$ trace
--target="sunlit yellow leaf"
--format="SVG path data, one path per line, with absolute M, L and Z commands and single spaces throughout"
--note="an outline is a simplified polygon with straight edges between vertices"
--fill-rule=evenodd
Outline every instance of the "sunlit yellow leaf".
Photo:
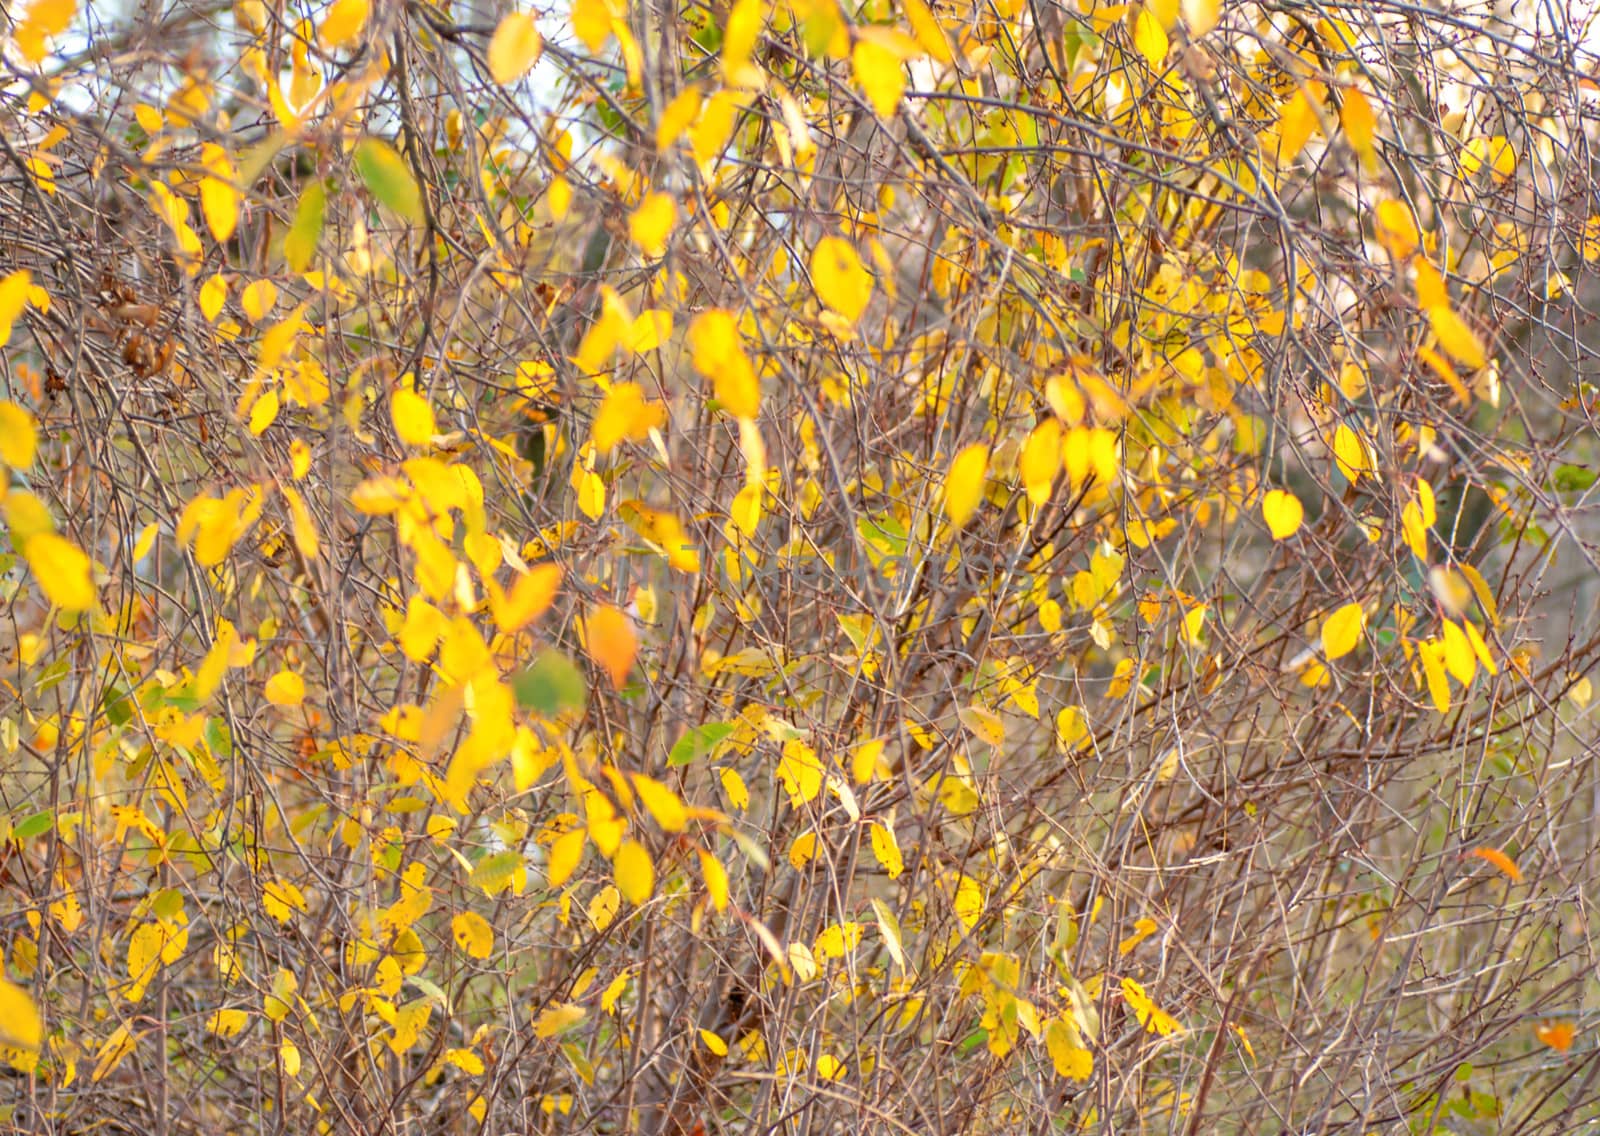
M 1182 1032 L 1184 1028 L 1177 1020 L 1157 1007 L 1139 983 L 1129 978 L 1123 978 L 1120 983 L 1124 999 L 1140 1023 L 1148 1032 L 1162 1037 Z
M 699 114 L 702 98 L 700 87 L 691 84 L 679 92 L 662 110 L 656 126 L 656 144 L 658 152 L 666 153 Z
M 629 230 L 631 239 L 649 257 L 658 259 L 664 252 L 677 217 L 677 208 L 672 196 L 657 191 L 645 197 L 629 217 Z
M 365 26 L 369 13 L 369 0 L 334 0 L 324 17 L 319 32 L 319 39 L 324 47 L 335 49 L 343 47 L 355 40 Z
M 26 269 L 18 269 L 0 280 L 0 346 L 4 346 L 9 340 L 16 320 L 26 307 L 31 286 L 31 273 Z
M 890 49 L 877 42 L 858 41 L 853 48 L 852 63 L 855 78 L 876 114 L 883 119 L 893 118 L 906 85 L 902 59 Z
M 1375 210 L 1376 237 L 1386 250 L 1398 260 L 1408 259 L 1416 250 L 1419 242 L 1418 230 L 1410 207 L 1400 201 L 1389 199 L 1379 203 Z
M 573 0 L 570 19 L 572 30 L 591 54 L 598 53 L 610 37 L 614 17 L 609 3 L 605 0 Z
M 1340 109 L 1341 124 L 1352 147 L 1363 162 L 1370 167 L 1375 159 L 1374 140 L 1376 125 L 1376 118 L 1370 102 L 1359 89 L 1353 87 L 1344 91 Z
M 1170 38 L 1156 15 L 1147 4 L 1140 7 L 1134 20 L 1133 35 L 1134 47 L 1152 68 L 1159 68 L 1164 61 L 1170 48 Z
M 1475 370 L 1484 366 L 1487 360 L 1481 341 L 1464 320 L 1446 305 L 1440 304 L 1429 309 L 1430 322 L 1442 348 L 1453 358 L 1464 366 Z
M 38 1052 L 44 1039 L 42 1022 L 32 999 L 25 990 L 4 978 L 0 978 L 0 1045 L 12 1046 L 34 1054 Z
M 96 608 L 98 604 L 98 592 L 92 577 L 92 566 L 88 557 L 72 542 L 53 532 L 37 532 L 23 542 L 23 554 L 38 585 L 50 602 L 66 611 L 84 611 Z
M 648 851 L 636 841 L 630 838 L 622 841 L 614 855 L 612 864 L 616 886 L 624 898 L 636 905 L 646 902 L 653 893 L 655 884 L 654 866 Z
M 697 314 L 689 326 L 688 340 L 696 370 L 712 379 L 714 395 L 729 414 L 741 419 L 754 419 L 759 412 L 760 388 L 758 376 L 740 344 L 738 325 L 731 312 L 713 309 Z
M 1050 497 L 1056 477 L 1062 467 L 1061 443 L 1062 429 L 1059 420 L 1052 416 L 1041 421 L 1030 434 L 1023 447 L 1018 463 L 1018 468 L 1029 499 L 1036 508 L 1044 505 Z
M 1376 460 L 1370 443 L 1360 433 L 1342 421 L 1336 429 L 1333 442 L 1333 450 L 1337 466 L 1347 480 L 1355 482 L 1363 475 L 1376 476 Z
M 534 16 L 528 12 L 518 11 L 505 16 L 497 26 L 488 46 L 486 56 L 492 78 L 499 85 L 508 85 L 523 77 L 538 61 L 542 47 L 542 41 Z
M 923 0 L 901 0 L 901 4 L 918 44 L 930 57 L 941 63 L 954 64 L 954 56 L 948 38 L 933 13 Z
M 729 899 L 729 880 L 726 870 L 718 859 L 709 853 L 701 850 L 698 854 L 702 877 L 714 907 L 720 912 L 726 910 Z
M 433 411 L 427 400 L 409 388 L 401 387 L 394 392 L 391 399 L 391 414 L 397 435 L 402 442 L 413 447 L 427 447 L 437 433 Z
M 819 299 L 850 325 L 857 323 L 870 301 L 873 291 L 873 281 L 852 244 L 838 237 L 825 237 L 815 246 L 810 263 L 813 285 Z
M 1056 1017 L 1045 1024 L 1043 1035 L 1047 1051 L 1057 1076 L 1078 1081 L 1088 1080 L 1093 1075 L 1093 1054 L 1084 1045 L 1081 1035 L 1074 1024 L 1066 1018 Z
M 220 1037 L 229 1038 L 236 1036 L 248 1022 L 248 1015 L 245 1010 L 234 1008 L 227 1008 L 214 1011 L 207 1020 L 206 1027 L 207 1031 Z
M 211 176 L 201 178 L 200 189 L 202 211 L 208 227 L 217 241 L 225 242 L 233 235 L 238 221 L 240 195 L 236 185 L 238 176 L 234 165 L 220 146 L 208 142 L 202 149 L 202 163 Z
M 1272 490 L 1264 496 L 1262 506 L 1263 517 L 1274 540 L 1283 540 L 1297 532 L 1303 520 L 1304 513 L 1303 506 L 1294 494 L 1286 490 Z
M 962 449 L 953 460 L 945 480 L 943 490 L 945 513 L 957 528 L 964 525 L 976 511 L 982 500 L 988 472 L 989 448 L 981 443 L 975 443 Z
M 1205 35 L 1217 25 L 1220 18 L 1221 0 L 1183 0 L 1183 14 L 1189 30 L 1190 37 L 1196 39 Z
M 1359 603 L 1351 602 L 1342 606 L 1328 616 L 1322 624 L 1320 639 L 1324 655 L 1329 661 L 1338 659 L 1352 652 L 1360 642 L 1365 627 L 1366 617 L 1364 610 Z
M 13 402 L 0 399 L 0 462 L 12 469 L 26 471 L 33 465 L 37 449 L 37 433 L 36 422 L 31 412 Z
M 648 401 L 642 387 L 632 382 L 616 383 L 605 397 L 591 427 L 593 440 L 597 453 L 606 454 L 624 441 L 645 441 L 652 429 L 658 429 L 666 423 L 666 408 L 663 403 Z

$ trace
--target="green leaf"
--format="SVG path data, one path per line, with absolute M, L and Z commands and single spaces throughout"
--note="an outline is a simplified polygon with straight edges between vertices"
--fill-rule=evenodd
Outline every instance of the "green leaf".
M 513 692 L 520 705 L 547 717 L 554 717 L 570 709 L 581 709 L 586 701 L 586 684 L 582 673 L 572 661 L 558 651 L 546 648 L 531 664 L 512 679 Z
M 27 839 L 47 832 L 53 827 L 53 813 L 46 810 L 31 815 L 19 823 L 13 828 L 12 835 L 14 839 Z
M 669 765 L 676 766 L 687 765 L 707 755 L 723 740 L 733 732 L 733 727 L 730 723 L 714 722 L 695 727 L 685 732 L 669 751 Z
M 375 138 L 366 138 L 355 148 L 354 161 L 357 170 L 369 190 L 378 201 L 400 216 L 415 223 L 421 224 L 425 217 L 420 189 L 404 159 L 387 143 Z
M 1600 475 L 1594 471 L 1576 465 L 1564 464 L 1557 467 L 1552 478 L 1552 484 L 1555 491 L 1564 493 L 1585 491 L 1591 487 Z

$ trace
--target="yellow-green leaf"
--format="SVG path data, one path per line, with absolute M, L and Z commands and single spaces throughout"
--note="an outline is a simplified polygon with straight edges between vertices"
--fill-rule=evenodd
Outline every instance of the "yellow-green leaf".
M 387 142 L 370 137 L 362 140 L 356 147 L 353 156 L 356 169 L 369 190 L 377 200 L 402 218 L 420 224 L 425 218 L 422 195 L 410 169 L 404 159 Z

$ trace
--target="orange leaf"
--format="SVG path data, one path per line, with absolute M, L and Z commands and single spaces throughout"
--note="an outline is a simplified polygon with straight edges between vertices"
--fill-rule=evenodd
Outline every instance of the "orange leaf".
M 1474 856 L 1483 860 L 1494 866 L 1514 882 L 1522 882 L 1522 873 L 1510 856 L 1499 850 L 1485 847 L 1470 850 L 1466 855 Z
M 1570 1049 L 1575 1037 L 1575 1028 L 1570 1022 L 1543 1023 L 1535 1027 L 1535 1034 L 1539 1041 L 1560 1053 L 1565 1053 Z
M 612 679 L 614 686 L 620 689 L 624 684 L 637 656 L 638 644 L 631 620 L 620 610 L 610 605 L 599 608 L 589 615 L 585 629 L 587 650 L 590 656 Z

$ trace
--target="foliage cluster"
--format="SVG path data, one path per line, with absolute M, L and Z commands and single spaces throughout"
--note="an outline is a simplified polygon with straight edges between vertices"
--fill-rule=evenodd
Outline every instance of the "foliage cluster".
M 1600 1116 L 1593 926 L 1600 778 L 1588 729 L 1596 626 L 1594 264 L 1600 257 L 1589 29 L 1559 4 L 1165 0 L 573 0 L 532 8 L 440 0 L 150 0 L 134 9 L 33 0 L 4 15 L 0 199 L 0 1025 L 8 1122 L 28 1131 L 451 1133 L 1565 1132 Z

